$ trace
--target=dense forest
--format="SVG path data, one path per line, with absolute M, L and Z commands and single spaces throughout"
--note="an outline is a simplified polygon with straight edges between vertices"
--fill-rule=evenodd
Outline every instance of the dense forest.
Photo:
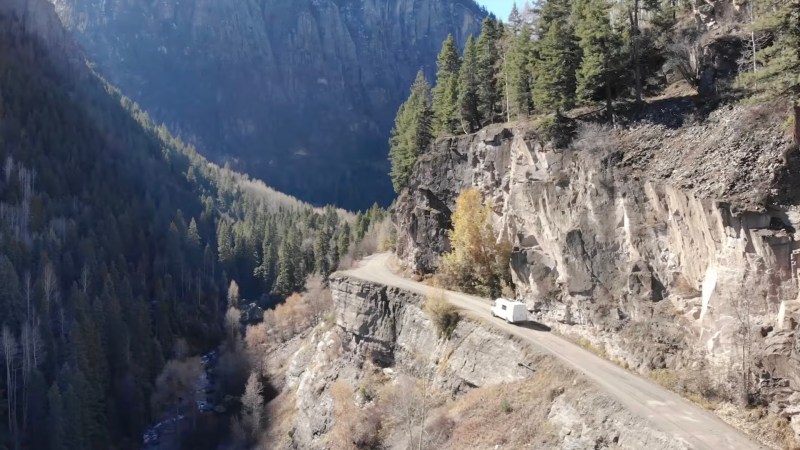
M 406 186 L 417 156 L 438 136 L 473 133 L 488 124 L 530 119 L 536 121 L 545 138 L 553 139 L 557 144 L 570 138 L 570 116 L 598 115 L 601 121 L 613 125 L 637 112 L 646 98 L 664 95 L 666 87 L 684 84 L 686 95 L 702 95 L 707 102 L 727 96 L 735 100 L 756 101 L 771 98 L 788 99 L 793 106 L 792 117 L 796 137 L 800 137 L 800 81 L 800 56 L 797 51 L 800 46 L 800 3 L 793 0 L 756 0 L 731 5 L 717 17 L 703 17 L 703 10 L 688 0 L 537 0 L 521 9 L 514 7 L 507 23 L 491 17 L 484 20 L 481 35 L 469 38 L 462 53 L 452 36 L 444 41 L 437 63 L 438 71 L 433 89 L 420 70 L 407 101 L 399 108 L 390 143 L 393 185 L 398 193 Z M 726 74 L 719 73 L 714 47 L 733 53 L 736 66 Z
M 154 123 L 140 109 L 85 66 L 72 67 L 59 57 L 56 62 L 45 45 L 11 15 L 0 15 L 0 309 L 0 401 L 0 448 L 63 449 L 140 448 L 143 430 L 170 408 L 193 410 L 194 406 L 156 394 L 167 364 L 216 347 L 225 336 L 224 318 L 231 284 L 241 286 L 241 296 L 267 307 L 304 288 L 306 279 L 312 272 L 327 275 L 356 252 L 365 236 L 385 215 L 378 207 L 358 216 L 331 208 L 317 209 L 209 162 Z

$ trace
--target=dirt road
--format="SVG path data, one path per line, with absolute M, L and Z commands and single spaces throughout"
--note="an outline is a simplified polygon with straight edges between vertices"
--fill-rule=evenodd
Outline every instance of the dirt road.
M 593 354 L 569 341 L 550 333 L 512 325 L 490 315 L 490 300 L 446 290 L 447 299 L 453 304 L 467 313 L 483 319 L 506 331 L 522 338 L 554 355 L 590 379 L 615 398 L 633 413 L 647 419 L 658 428 L 695 449 L 722 450 L 732 450 L 765 449 L 711 413 L 654 383 Z M 392 286 L 423 294 L 429 292 L 431 288 L 423 284 L 401 277 L 389 269 L 390 254 L 378 254 L 361 261 L 360 267 L 344 273 L 368 281 Z

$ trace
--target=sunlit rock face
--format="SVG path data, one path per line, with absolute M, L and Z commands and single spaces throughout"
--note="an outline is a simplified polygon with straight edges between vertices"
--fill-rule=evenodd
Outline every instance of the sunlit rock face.
M 440 44 L 451 32 L 462 45 L 470 34 L 478 34 L 485 12 L 470 0 L 417 1 L 413 0 L 143 0 L 52 0 L 64 24 L 75 34 L 101 73 L 141 105 L 155 120 L 165 123 L 216 161 L 230 161 L 235 168 L 256 176 L 280 190 L 315 203 L 335 202 L 342 206 L 365 209 L 377 200 L 387 204 L 393 197 L 388 175 L 387 143 L 396 110 L 407 96 L 417 70 L 424 68 L 432 77 Z
M 779 123 L 758 119 L 772 105 L 718 110 L 707 118 L 678 126 L 645 122 L 619 132 L 586 125 L 570 148 L 556 149 L 541 140 L 533 126 L 493 126 L 471 136 L 441 140 L 419 159 L 409 189 L 402 194 L 393 214 L 398 226 L 398 254 L 408 267 L 423 273 L 435 271 L 441 253 L 449 250 L 447 231 L 457 195 L 467 187 L 477 187 L 494 207 L 497 235 L 506 237 L 515 245 L 510 265 L 518 296 L 544 321 L 565 332 L 581 335 L 606 350 L 609 356 L 637 369 L 719 367 L 734 372 L 742 365 L 742 343 L 745 333 L 753 338 L 748 358 L 766 378 L 791 379 L 792 391 L 800 388 L 795 380 L 799 359 L 793 335 L 798 318 L 795 231 L 799 223 L 796 174 L 800 163 Z

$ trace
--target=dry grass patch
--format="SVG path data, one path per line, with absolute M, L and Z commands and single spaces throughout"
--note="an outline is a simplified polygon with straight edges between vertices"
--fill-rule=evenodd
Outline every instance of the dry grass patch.
M 384 414 L 376 404 L 369 404 L 361 407 L 356 403 L 352 387 L 347 382 L 337 381 L 331 388 L 331 393 L 334 403 L 334 422 L 333 427 L 328 437 L 332 448 L 336 450 L 351 450 L 377 448 L 381 442 L 382 418 Z
M 559 366 L 549 358 L 540 358 L 534 365 L 536 372 L 528 380 L 507 384 L 475 389 L 456 402 L 450 409 L 449 414 L 455 424 L 449 441 L 442 448 L 460 449 L 464 448 L 481 449 L 492 449 L 498 445 L 504 448 L 553 448 L 559 441 L 558 430 L 547 420 L 551 403 L 568 388 L 572 386 L 575 375 L 567 369 Z
M 450 339 L 460 319 L 460 315 L 455 307 L 446 300 L 444 292 L 440 290 L 431 293 L 427 296 L 424 308 L 425 312 L 429 315 L 437 329 L 440 338 Z
M 605 349 L 598 347 L 591 343 L 588 339 L 582 338 L 575 338 L 577 339 L 572 339 L 574 343 L 578 345 L 588 351 L 604 359 L 608 359 L 608 355 Z
M 292 436 L 297 411 L 295 393 L 291 391 L 284 391 L 266 405 L 265 411 L 268 418 L 267 424 L 265 429 L 261 436 L 260 443 L 263 445 L 269 444 L 268 447 L 261 446 L 257 448 L 291 448 Z

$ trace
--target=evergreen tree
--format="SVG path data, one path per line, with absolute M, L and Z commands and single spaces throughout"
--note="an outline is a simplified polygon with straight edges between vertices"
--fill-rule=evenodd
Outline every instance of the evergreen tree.
M 619 36 L 612 27 L 610 20 L 610 4 L 605 0 L 577 0 L 574 5 L 575 29 L 579 42 L 582 57 L 576 78 L 577 84 L 576 94 L 578 99 L 583 102 L 591 102 L 601 93 L 606 102 L 606 112 L 609 120 L 613 121 L 613 95 L 612 91 L 613 75 L 616 54 L 621 45 Z
M 488 17 L 483 22 L 482 31 L 477 42 L 478 109 L 479 115 L 484 121 L 493 122 L 501 99 L 501 93 L 499 88 L 500 44 L 502 36 L 502 26 L 493 17 Z
M 788 98 L 792 106 L 793 133 L 796 144 L 800 144 L 800 0 L 755 0 L 753 7 L 756 14 L 759 18 L 754 25 L 754 33 L 771 37 L 767 46 L 758 50 L 755 56 L 755 70 L 740 76 L 740 84 L 749 89 L 767 98 Z
M 575 102 L 576 80 L 576 71 L 579 59 L 579 50 L 576 45 L 573 30 L 569 21 L 570 11 L 570 2 L 566 0 L 550 0 L 546 4 L 542 12 L 541 20 L 544 34 L 538 44 L 538 54 L 535 61 L 536 72 L 534 82 L 533 97 L 538 109 L 542 111 L 554 111 L 558 114 L 572 107 Z
M 424 73 L 420 70 L 412 87 L 410 97 L 399 109 L 390 141 L 390 160 L 392 169 L 390 174 L 395 191 L 399 194 L 407 185 L 417 157 L 432 141 L 432 115 L 430 86 L 425 78 Z
M 302 257 L 299 245 L 297 232 L 292 228 L 287 237 L 282 240 L 278 254 L 278 271 L 273 293 L 285 298 L 301 289 L 304 281 L 301 266 L 301 261 Z
M 275 266 L 277 262 L 277 246 L 275 243 L 275 235 L 272 227 L 268 227 L 262 244 L 262 259 L 261 263 L 254 271 L 254 276 L 262 282 L 262 286 L 264 290 L 269 291 L 275 276 Z
M 339 233 L 338 241 L 339 257 L 340 260 L 345 257 L 350 247 L 351 234 L 351 230 L 349 225 L 346 221 Z
M 331 272 L 331 266 L 329 261 L 330 241 L 331 237 L 326 230 L 320 230 L 317 235 L 314 248 L 315 262 L 315 270 L 324 277 L 327 277 Z
M 218 225 L 217 234 L 217 239 L 219 260 L 223 267 L 229 268 L 235 262 L 235 253 L 233 231 L 232 233 L 231 226 L 227 220 L 220 220 Z
M 191 246 L 196 249 L 200 247 L 201 242 L 201 238 L 198 230 L 198 226 L 196 220 L 192 218 L 189 225 L 187 232 L 187 239 Z
M 437 60 L 438 69 L 436 83 L 433 93 L 433 105 L 432 103 L 434 122 L 433 129 L 434 135 L 439 136 L 446 133 L 456 133 L 458 125 L 458 75 L 460 67 L 460 57 L 453 36 L 449 35 L 444 42 Z
M 527 117 L 533 110 L 532 92 L 533 76 L 531 65 L 533 60 L 533 50 L 532 29 L 525 25 L 520 28 L 519 33 L 510 37 L 511 41 L 506 59 L 505 70 L 507 106 L 509 119 Z
M 458 92 L 459 104 L 459 108 L 463 131 L 466 133 L 471 133 L 480 128 L 480 115 L 478 109 L 479 100 L 478 95 L 478 76 L 477 45 L 474 37 L 470 36 L 466 44 L 459 74 Z
M 523 19 L 515 1 L 512 6 L 512 9 L 509 15 L 508 22 L 511 31 L 515 34 L 519 32 L 521 28 L 522 22 L 523 24 Z

